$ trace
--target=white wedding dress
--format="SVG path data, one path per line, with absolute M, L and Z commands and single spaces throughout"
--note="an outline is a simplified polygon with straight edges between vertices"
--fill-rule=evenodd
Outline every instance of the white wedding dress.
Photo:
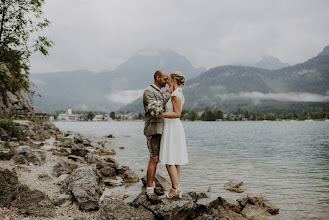
M 179 118 L 175 118 L 171 119 L 167 118 L 164 118 L 164 125 L 163 132 L 160 145 L 160 152 L 159 159 L 162 164 L 177 165 L 184 165 L 188 163 L 188 159 L 186 143 L 185 136 L 184 128 Z M 183 107 L 184 101 L 184 97 L 182 92 L 182 88 L 177 88 L 172 93 L 170 97 L 175 96 L 181 99 L 181 107 Z M 165 112 L 173 112 L 173 106 L 171 97 L 167 103 L 166 102 L 165 108 Z

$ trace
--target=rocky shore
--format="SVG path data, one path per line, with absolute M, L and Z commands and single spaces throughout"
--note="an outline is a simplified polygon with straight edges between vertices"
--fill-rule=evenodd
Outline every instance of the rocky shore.
M 95 144 L 78 134 L 62 132 L 50 122 L 43 122 L 21 121 L 14 121 L 14 126 L 21 132 L 19 138 L 4 129 L 0 128 L 0 219 L 43 219 L 47 218 L 56 219 L 179 219 L 267 219 L 271 216 L 279 214 L 279 209 L 259 194 L 249 194 L 236 200 L 219 197 L 209 197 L 206 193 L 185 192 L 182 199 L 164 200 L 159 204 L 153 205 L 145 199 L 144 189 L 140 187 L 135 195 L 130 195 L 115 189 L 131 186 L 143 180 L 130 168 L 121 164 L 113 158 L 115 151 L 106 149 L 102 143 Z M 171 186 L 165 178 L 156 175 L 156 185 L 159 190 L 167 190 Z M 245 188 L 242 182 L 231 182 L 224 186 L 234 192 L 242 192 Z M 110 188 L 112 193 L 103 195 L 105 190 Z M 0 119 L 0 123 L 6 123 L 5 119 Z

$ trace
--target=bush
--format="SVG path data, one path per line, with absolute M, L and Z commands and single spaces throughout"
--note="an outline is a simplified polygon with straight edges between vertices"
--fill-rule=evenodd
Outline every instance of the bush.
M 0 128 L 4 129 L 8 133 L 10 137 L 15 137 L 19 140 L 21 140 L 24 136 L 20 128 L 11 120 L 0 120 Z

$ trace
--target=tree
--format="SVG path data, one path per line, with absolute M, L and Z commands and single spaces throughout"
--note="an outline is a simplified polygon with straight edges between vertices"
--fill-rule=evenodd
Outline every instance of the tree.
M 50 22 L 46 19 L 42 17 L 43 11 L 41 10 L 44 0 L 1 0 L 0 9 L 0 62 L 9 63 L 9 69 L 15 74 L 22 77 L 22 69 L 26 75 L 29 73 L 30 65 L 30 57 L 32 52 L 39 51 L 44 55 L 48 55 L 48 49 L 55 44 L 43 36 L 36 36 L 35 33 L 40 31 L 49 26 Z
M 223 115 L 222 111 L 218 110 L 220 109 L 215 108 L 213 111 L 213 116 L 214 114 L 215 119 L 223 119 Z
M 95 116 L 93 112 L 88 112 L 87 116 L 87 120 L 92 120 Z
M 115 117 L 115 112 L 111 112 L 110 115 L 110 116 L 114 121 Z
M 210 111 L 208 107 L 207 106 L 201 116 L 201 120 L 208 121 L 215 121 L 216 119 L 214 115 L 211 110 Z

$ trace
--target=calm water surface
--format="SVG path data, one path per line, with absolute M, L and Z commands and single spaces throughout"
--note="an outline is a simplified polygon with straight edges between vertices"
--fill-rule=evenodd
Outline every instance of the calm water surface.
M 248 193 L 260 193 L 271 202 L 280 207 L 280 214 L 271 219 L 329 219 L 329 122 L 295 122 L 183 122 L 185 130 L 190 164 L 182 167 L 181 183 L 185 191 L 192 191 L 205 192 L 210 185 L 211 193 L 226 198 L 238 198 Z M 146 175 L 141 169 L 146 169 L 149 156 L 143 131 L 144 122 L 54 122 L 63 131 L 72 131 L 80 133 L 94 141 L 103 140 L 110 140 L 109 149 L 115 149 L 117 153 L 115 157 L 122 165 L 127 165 L 133 169 L 141 176 Z M 224 190 L 224 184 L 232 179 L 241 180 L 245 183 L 247 189 L 242 195 Z M 169 179 L 164 165 L 160 164 L 157 172 Z M 112 134 L 116 137 L 112 139 L 105 138 L 108 134 Z M 119 146 L 124 146 L 126 150 L 119 150 Z

